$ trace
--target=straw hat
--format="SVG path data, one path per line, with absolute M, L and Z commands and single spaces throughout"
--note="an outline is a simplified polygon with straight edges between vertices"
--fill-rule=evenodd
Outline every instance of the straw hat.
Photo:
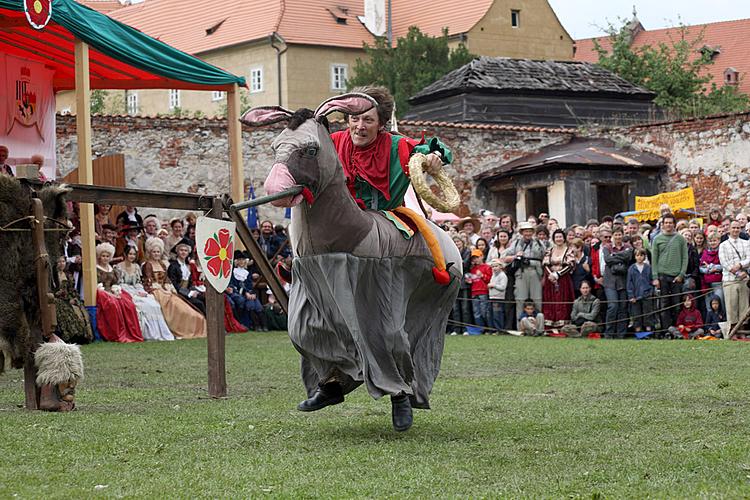
M 525 230 L 530 230 L 534 231 L 536 226 L 533 223 L 526 221 L 519 223 L 517 229 L 519 232 Z

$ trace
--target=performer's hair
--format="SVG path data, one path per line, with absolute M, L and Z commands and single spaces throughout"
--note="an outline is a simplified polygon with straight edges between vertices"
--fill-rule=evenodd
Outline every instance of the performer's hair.
M 377 110 L 380 126 L 386 126 L 391 119 L 394 107 L 394 98 L 388 89 L 383 86 L 370 85 L 366 86 L 361 86 L 351 89 L 351 93 L 363 93 L 368 95 L 376 100 L 378 104 Z

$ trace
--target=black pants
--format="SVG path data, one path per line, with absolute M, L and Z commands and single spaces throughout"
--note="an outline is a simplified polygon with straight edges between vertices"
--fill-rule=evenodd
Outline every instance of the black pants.
M 659 275 L 660 291 L 660 309 L 662 309 L 660 316 L 661 324 L 660 329 L 664 330 L 674 325 L 679 312 L 679 304 L 681 303 L 683 288 L 683 283 L 674 283 L 675 276 L 663 275 Z
M 630 304 L 630 312 L 634 328 L 637 330 L 651 330 L 653 327 L 653 316 L 652 318 L 653 304 L 651 296 L 636 300 L 636 302 Z

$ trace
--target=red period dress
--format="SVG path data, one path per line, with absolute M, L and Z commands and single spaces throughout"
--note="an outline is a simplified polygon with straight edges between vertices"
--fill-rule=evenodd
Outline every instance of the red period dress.
M 542 310 L 546 326 L 558 327 L 569 323 L 572 309 L 572 303 L 575 298 L 572 279 L 570 273 L 572 269 L 569 261 L 570 257 L 567 248 L 563 256 L 552 256 L 553 247 L 544 260 L 544 277 L 542 285 Z M 554 272 L 559 275 L 557 281 L 550 280 L 550 275 Z
M 97 282 L 103 286 L 97 289 L 97 328 L 105 341 L 128 343 L 128 342 L 144 342 L 136 308 L 130 295 L 124 290 L 119 290 L 119 293 L 113 293 L 113 285 L 117 285 L 119 280 L 114 270 L 110 265 L 109 271 L 97 266 Z

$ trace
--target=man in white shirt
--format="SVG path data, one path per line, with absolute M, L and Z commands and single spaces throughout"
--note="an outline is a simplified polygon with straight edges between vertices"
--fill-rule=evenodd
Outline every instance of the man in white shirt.
M 742 229 L 740 221 L 731 221 L 729 232 L 729 237 L 719 245 L 719 258 L 723 269 L 722 286 L 724 293 L 727 320 L 733 328 L 740 320 L 741 316 L 750 304 L 750 295 L 747 284 L 748 280 L 748 269 L 750 269 L 750 242 L 739 237 Z
M 8 146 L 0 145 L 0 173 L 4 173 L 11 176 L 15 176 L 13 169 L 10 165 L 6 163 L 9 156 L 9 151 Z

